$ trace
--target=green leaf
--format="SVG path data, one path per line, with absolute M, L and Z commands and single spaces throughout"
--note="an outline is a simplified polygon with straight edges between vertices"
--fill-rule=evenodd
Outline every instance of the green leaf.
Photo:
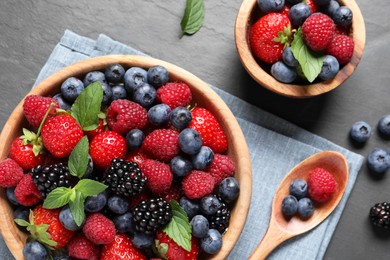
M 292 43 L 292 51 L 294 56 L 298 61 L 302 69 L 304 75 L 309 82 L 313 82 L 319 74 L 321 70 L 323 63 L 323 55 L 320 53 L 313 52 L 304 42 L 302 35 L 302 31 L 300 27 L 294 34 L 294 39 Z
M 69 157 L 68 163 L 68 167 L 71 175 L 75 176 L 79 178 L 83 177 L 88 167 L 88 160 L 89 144 L 87 136 L 84 136 L 78 143 L 72 151 Z
M 71 114 L 81 126 L 83 130 L 87 131 L 95 129 L 98 125 L 99 120 L 98 115 L 101 109 L 101 104 L 103 96 L 103 90 L 100 82 L 94 82 L 86 87 L 77 98 L 71 108 Z
M 20 226 L 24 227 L 28 227 L 30 224 L 30 223 L 22 219 L 15 219 L 14 221 Z
M 184 15 L 181 21 L 181 27 L 183 34 L 187 34 L 191 35 L 195 33 L 202 27 L 204 20 L 204 12 L 205 14 L 204 1 L 202 0 L 187 0 Z
M 108 187 L 100 182 L 88 179 L 81 179 L 74 188 L 77 191 L 81 192 L 85 197 L 89 196 L 93 196 L 98 194 L 105 190 Z
M 189 252 L 191 249 L 191 227 L 186 213 L 181 207 L 177 201 L 171 199 L 170 203 L 172 210 L 173 216 L 171 220 L 162 230 L 172 239 L 180 246 Z
M 64 187 L 58 187 L 50 192 L 46 198 L 43 204 L 43 208 L 52 209 L 61 207 L 65 205 L 70 201 L 70 197 L 72 193 L 72 189 Z
M 81 226 L 85 216 L 84 209 L 84 205 L 85 197 L 81 192 L 76 190 L 76 194 L 74 202 L 73 200 L 69 201 L 69 207 L 74 220 L 77 226 Z

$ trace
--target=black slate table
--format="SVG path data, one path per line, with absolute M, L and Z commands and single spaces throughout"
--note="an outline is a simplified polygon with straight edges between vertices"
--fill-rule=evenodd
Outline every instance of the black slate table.
M 66 28 L 86 37 L 95 38 L 102 33 L 142 51 L 154 57 L 168 61 L 189 71 L 204 80 L 333 142 L 365 156 L 376 147 L 390 149 L 389 141 L 379 136 L 376 130 L 376 125 L 381 116 L 390 113 L 390 70 L 390 49 L 388 43 L 390 39 L 388 11 L 390 7 L 390 1 L 370 0 L 372 1 L 356 0 L 365 18 L 367 40 L 364 54 L 356 71 L 345 83 L 335 90 L 322 96 L 309 99 L 290 99 L 276 95 L 259 86 L 242 67 L 237 54 L 234 39 L 234 28 L 235 20 L 241 1 L 233 0 L 205 1 L 206 11 L 204 25 L 199 32 L 192 36 L 180 38 L 180 21 L 184 11 L 185 1 L 169 0 L 159 1 L 153 0 L 112 1 L 60 0 L 56 1 L 42 0 L 0 0 L 0 126 L 5 123 L 10 113 L 20 100 L 30 89 L 42 66 Z M 377 202 L 390 201 L 390 177 L 385 175 L 382 179 L 373 178 L 364 163 L 354 188 L 325 256 L 325 259 L 390 259 L 390 232 L 378 232 L 371 227 L 368 218 L 369 208 Z M 375 128 L 373 135 L 364 147 L 356 147 L 350 141 L 347 135 L 351 126 L 357 120 L 365 120 Z

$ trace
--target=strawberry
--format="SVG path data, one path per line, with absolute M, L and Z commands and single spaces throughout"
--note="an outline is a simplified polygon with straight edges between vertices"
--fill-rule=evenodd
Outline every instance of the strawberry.
M 203 197 L 206 195 L 210 194 L 213 190 L 215 185 L 214 178 L 208 173 L 201 171 L 197 170 L 193 170 L 183 179 L 182 184 L 182 188 L 184 193 L 187 198 L 192 199 L 198 199 Z
M 94 164 L 98 168 L 102 170 L 107 169 L 114 158 L 124 158 L 126 154 L 126 141 L 124 137 L 117 133 L 113 131 L 105 131 L 95 136 L 90 144 L 90 150 L 89 152 L 92 158 Z
M 162 103 L 167 105 L 172 109 L 173 109 L 180 106 L 186 107 L 187 106 L 191 103 L 192 97 L 191 91 L 189 87 L 186 83 L 182 82 L 170 82 L 161 87 L 157 90 L 157 100 Z
M 227 150 L 228 144 L 227 137 L 217 120 L 211 112 L 204 108 L 195 108 L 192 112 L 192 120 L 188 127 L 197 130 L 202 138 L 202 144 L 211 148 L 214 153 L 223 153 Z
M 147 183 L 148 188 L 154 193 L 158 194 L 159 193 L 165 192 L 169 190 L 171 186 L 173 178 L 173 175 L 168 164 L 156 161 L 157 160 L 146 159 L 140 164 L 140 168 L 143 174 L 148 178 Z
M 174 260 L 196 260 L 199 254 L 200 249 L 199 244 L 199 240 L 192 236 L 191 243 L 191 249 L 189 252 L 180 246 L 164 232 L 160 230 L 157 230 L 155 237 L 156 248 L 160 255 L 163 259 Z
M 179 134 L 177 131 L 169 129 L 156 129 L 146 136 L 141 147 L 141 151 L 151 158 L 165 162 L 168 162 L 180 152 L 179 142 L 178 140 Z
M 10 158 L 8 158 L 0 162 L 0 186 L 4 188 L 8 187 L 12 187 L 16 186 L 23 177 L 24 176 L 23 169 L 19 166 L 17 162 Z
M 332 174 L 322 168 L 316 168 L 310 172 L 308 182 L 307 180 L 308 186 L 308 193 L 311 199 L 317 202 L 322 203 L 328 201 L 332 195 L 336 191 L 337 183 L 334 178 Z
M 310 8 L 312 12 L 312 14 L 313 14 L 319 11 L 319 6 L 313 1 L 315 0 L 305 0 L 306 3 Z
M 305 21 L 302 26 L 302 35 L 304 40 L 308 47 L 315 51 L 320 51 L 325 49 L 329 45 L 332 40 L 335 30 L 336 26 L 332 19 L 328 16 L 324 14 L 320 13 L 315 13 L 308 17 Z
M 353 55 L 354 49 L 354 42 L 352 38 L 346 35 L 335 35 L 331 42 L 327 48 L 326 53 L 335 57 L 338 61 L 340 65 L 344 65 L 348 63 L 351 59 Z
M 290 9 L 290 7 L 286 5 L 284 5 L 284 6 L 280 12 L 282 14 L 288 16 Z
M 137 150 L 132 151 L 126 155 L 126 160 L 129 161 L 137 163 L 139 165 L 145 160 L 149 158 L 139 150 L 141 149 L 139 149 Z
M 88 216 L 84 225 L 82 229 L 87 239 L 96 244 L 109 244 L 114 240 L 115 236 L 115 226 L 113 222 L 102 214 L 100 213 L 93 213 Z
M 34 183 L 31 175 L 29 174 L 24 174 L 22 179 L 20 181 L 16 187 L 14 192 L 15 194 L 16 199 L 21 205 L 26 206 L 32 206 L 38 203 L 42 200 L 42 196 L 40 192 Z
M 23 111 L 26 118 L 30 125 L 34 127 L 38 127 L 43 119 L 48 109 L 52 103 L 54 103 L 54 107 L 52 108 L 60 108 L 58 102 L 54 99 L 50 97 L 45 97 L 34 95 L 30 95 L 25 98 L 23 105 Z M 49 117 L 54 115 L 56 111 L 56 109 L 52 109 L 49 113 Z
M 12 143 L 10 148 L 9 157 L 18 163 L 23 169 L 28 170 L 32 169 L 38 165 L 43 165 L 46 159 L 46 154 L 44 154 L 42 149 L 42 145 L 40 146 L 34 145 L 24 140 L 27 140 L 22 137 L 17 137 Z
M 55 157 L 64 158 L 69 156 L 73 149 L 77 144 L 83 136 L 83 131 L 78 123 L 71 115 L 67 114 L 60 114 L 53 117 L 47 119 L 47 120 L 43 125 L 41 134 L 43 143 L 47 150 Z
M 134 247 L 128 235 L 120 233 L 115 235 L 114 240 L 110 243 L 103 246 L 100 258 L 102 260 L 139 260 L 137 259 L 143 260 L 147 259 L 138 249 Z
M 270 13 L 260 18 L 257 22 L 255 22 L 250 29 L 249 36 L 250 45 L 254 55 L 261 60 L 267 63 L 272 64 L 282 59 L 282 56 L 285 45 L 290 43 L 292 34 L 291 33 L 291 24 L 289 19 L 286 15 L 279 13 Z
M 79 233 L 71 239 L 67 247 L 69 256 L 72 257 L 79 259 L 84 259 L 99 260 L 100 252 L 100 248 L 87 239 L 83 233 Z
M 99 119 L 99 122 L 97 128 L 93 129 L 95 130 L 84 131 L 84 133 L 87 137 L 90 143 L 94 137 L 98 134 L 105 131 L 106 130 L 105 121 L 103 119 Z
M 224 179 L 228 177 L 230 177 L 234 175 L 235 167 L 235 165 L 233 161 L 226 155 L 218 154 L 214 154 L 214 158 L 211 164 L 207 169 L 206 171 L 214 178 L 215 184 L 216 185 L 217 185 Z

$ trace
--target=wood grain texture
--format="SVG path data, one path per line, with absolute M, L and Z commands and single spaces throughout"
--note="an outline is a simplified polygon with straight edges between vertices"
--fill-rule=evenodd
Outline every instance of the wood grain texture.
M 261 85 L 271 91 L 284 96 L 295 98 L 306 98 L 320 95 L 330 91 L 339 86 L 352 75 L 360 61 L 364 50 L 366 37 L 365 26 L 362 14 L 355 0 L 339 0 L 339 4 L 347 6 L 352 10 L 353 14 L 352 28 L 350 33 L 355 43 L 354 53 L 350 62 L 341 68 L 337 75 L 332 79 L 327 81 L 305 85 L 289 84 L 285 84 L 278 81 L 274 78 L 261 67 L 251 52 L 248 37 L 248 33 L 251 26 L 258 18 L 258 9 L 256 0 L 244 0 L 240 8 L 236 19 L 235 28 L 235 37 L 236 47 L 241 61 L 243 65 L 252 78 L 256 80 Z
M 228 154 L 236 164 L 236 176 L 241 186 L 241 191 L 232 211 L 230 225 L 228 230 L 223 237 L 223 246 L 219 253 L 207 258 L 214 259 L 223 259 L 227 257 L 238 239 L 244 226 L 248 212 L 251 198 L 252 188 L 252 177 L 250 160 L 248 148 L 245 139 L 237 121 L 228 107 L 223 101 L 206 83 L 187 71 L 179 67 L 161 60 L 135 55 L 113 55 L 94 58 L 76 63 L 57 72 L 45 80 L 37 86 L 26 95 L 33 95 L 50 96 L 59 92 L 61 83 L 67 78 L 72 76 L 83 77 L 87 72 L 95 70 L 102 70 L 108 65 L 114 63 L 119 63 L 126 67 L 137 66 L 147 68 L 156 65 L 161 65 L 166 67 L 170 74 L 170 81 L 181 81 L 185 82 L 190 86 L 193 95 L 193 99 L 197 104 L 210 110 L 218 119 L 228 138 L 229 145 Z M 22 250 L 27 236 L 19 230 L 14 222 L 12 210 L 5 196 L 4 190 L 0 188 L 0 230 L 7 245 L 16 259 L 23 259 Z M 0 160 L 7 158 L 11 143 L 17 136 L 21 135 L 22 126 L 27 126 L 22 111 L 23 99 L 13 111 L 3 128 L 0 137 Z

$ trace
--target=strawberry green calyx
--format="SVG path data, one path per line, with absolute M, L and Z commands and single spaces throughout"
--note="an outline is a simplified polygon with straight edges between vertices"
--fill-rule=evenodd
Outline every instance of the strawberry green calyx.
M 283 28 L 285 29 L 282 31 L 278 32 L 278 37 L 276 37 L 275 36 L 274 41 L 279 43 L 284 44 L 284 48 L 286 48 L 290 46 L 293 39 L 293 37 L 295 30 L 291 30 L 291 25 L 289 25 Z

